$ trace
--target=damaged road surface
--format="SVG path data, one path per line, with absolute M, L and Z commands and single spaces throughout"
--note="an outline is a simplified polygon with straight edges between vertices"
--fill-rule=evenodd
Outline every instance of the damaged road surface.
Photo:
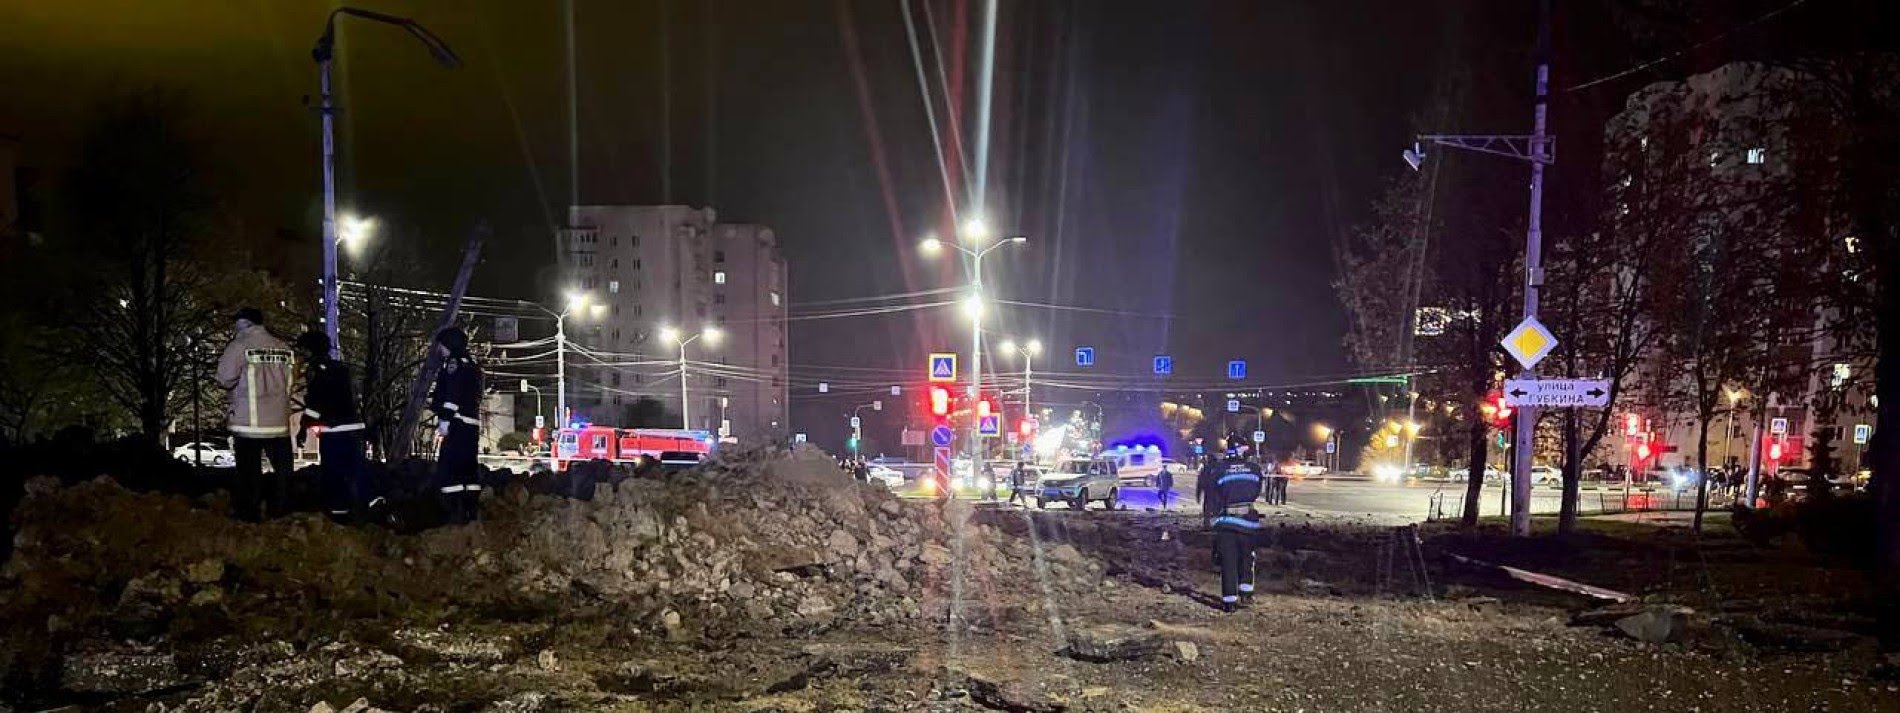
M 1563 606 L 1467 594 L 1427 599 L 1384 578 L 1358 533 L 1317 528 L 1283 534 L 1260 558 L 1261 595 L 1250 610 L 1220 615 L 1193 594 L 1213 589 L 1207 549 L 1191 519 L 1169 516 L 1055 518 L 953 502 L 905 501 L 839 473 L 825 454 L 803 449 L 736 452 L 669 481 L 626 480 L 583 501 L 509 489 L 489 497 L 481 523 L 404 535 L 301 516 L 259 525 L 239 523 L 187 498 L 129 493 L 106 479 L 67 488 L 36 480 L 16 513 L 17 545 L 0 578 L 0 707 L 29 711 L 65 705 L 124 711 L 344 711 L 731 710 L 735 711 L 1092 710 L 1869 710 L 1891 705 L 1896 693 L 1871 673 L 1880 661 L 1855 637 L 1800 651 L 1756 645 L 1694 609 L 1616 611 L 1576 624 Z M 1751 629 L 1754 642 L 1793 636 L 1765 621 Z

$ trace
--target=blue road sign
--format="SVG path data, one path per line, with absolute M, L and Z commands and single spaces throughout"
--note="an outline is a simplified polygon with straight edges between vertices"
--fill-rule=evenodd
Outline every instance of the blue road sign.
M 955 353 L 931 353 L 929 357 L 929 372 L 928 377 L 931 382 L 954 382 L 956 378 L 957 368 Z
M 1093 347 L 1077 347 L 1075 350 L 1075 359 L 1077 367 L 1093 367 L 1095 360 L 1095 351 Z
M 1243 360 L 1234 360 L 1227 363 L 1227 378 L 1237 380 L 1245 379 L 1247 375 L 1247 363 Z
M 1240 402 L 1235 399 L 1230 399 L 1226 401 L 1226 411 L 1232 413 L 1236 413 L 1240 411 Z
M 861 428 L 861 417 L 853 415 L 850 419 L 850 426 L 854 429 Z
M 941 447 L 946 447 L 950 445 L 953 439 L 954 435 L 951 429 L 946 425 L 937 425 L 931 432 L 930 437 L 934 446 Z
M 979 419 L 979 435 L 986 436 L 995 436 L 1000 434 L 1000 420 L 998 416 L 994 415 L 984 416 Z
M 1153 374 L 1160 376 L 1171 375 L 1172 371 L 1172 357 L 1165 355 L 1154 356 L 1153 363 Z
M 1266 437 L 1264 430 L 1255 430 L 1252 435 L 1252 441 L 1257 444 L 1263 443 L 1265 441 Z
M 794 435 L 794 443 L 804 443 L 808 442 L 808 437 L 806 433 L 801 432 Z

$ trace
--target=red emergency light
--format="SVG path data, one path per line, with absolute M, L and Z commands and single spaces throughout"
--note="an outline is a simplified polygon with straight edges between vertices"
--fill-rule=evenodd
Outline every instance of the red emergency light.
M 933 414 L 940 417 L 949 415 L 950 410 L 950 394 L 947 388 L 939 387 L 932 387 L 930 395 L 930 407 Z

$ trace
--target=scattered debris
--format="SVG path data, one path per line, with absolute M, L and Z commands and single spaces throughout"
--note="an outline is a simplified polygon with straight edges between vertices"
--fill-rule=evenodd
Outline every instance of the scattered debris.
M 1153 630 L 1126 624 L 1099 624 L 1073 629 L 1070 633 L 1067 652 L 1073 658 L 1097 663 L 1115 661 L 1146 659 L 1159 653 L 1161 646 L 1161 637 Z
M 1694 611 L 1685 607 L 1670 605 L 1650 605 L 1637 613 L 1617 619 L 1614 623 L 1615 628 L 1631 638 L 1654 644 L 1659 644 L 1680 640 L 1687 627 L 1687 617 Z
M 1558 577 L 1466 557 L 1452 553 L 1446 553 L 1447 557 L 1458 563 L 1476 567 L 1496 569 L 1517 580 L 1544 587 L 1616 602 L 1634 601 L 1635 596 Z

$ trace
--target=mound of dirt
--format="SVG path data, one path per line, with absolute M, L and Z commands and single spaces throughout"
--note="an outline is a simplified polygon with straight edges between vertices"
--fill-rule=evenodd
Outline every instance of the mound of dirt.
M 1006 583 L 1031 577 L 1036 558 L 1024 544 L 973 520 L 968 504 L 901 500 L 881 488 L 855 482 L 814 449 L 733 452 L 670 480 L 634 479 L 596 486 L 591 500 L 532 494 L 518 482 L 488 498 L 481 522 L 405 536 L 376 528 L 339 526 L 312 515 L 247 525 L 186 498 L 133 493 L 104 478 L 62 489 L 52 480 L 33 481 L 15 515 L 17 549 L 0 574 L 0 691 L 36 693 L 107 689 L 86 662 L 123 660 L 125 646 L 138 646 L 138 656 L 175 656 L 179 679 L 220 679 L 240 664 L 230 652 L 277 641 L 308 647 L 343 638 L 380 641 L 410 658 L 454 658 L 429 646 L 436 637 L 414 633 L 478 622 L 547 622 L 593 617 L 614 622 L 618 635 L 659 641 L 816 631 L 836 627 L 940 624 L 949 617 L 953 590 L 976 576 Z M 1101 566 L 1066 547 L 1042 555 L 1048 581 L 1067 597 L 1093 596 L 1102 577 Z M 1020 617 L 1029 603 L 992 597 L 984 618 Z

